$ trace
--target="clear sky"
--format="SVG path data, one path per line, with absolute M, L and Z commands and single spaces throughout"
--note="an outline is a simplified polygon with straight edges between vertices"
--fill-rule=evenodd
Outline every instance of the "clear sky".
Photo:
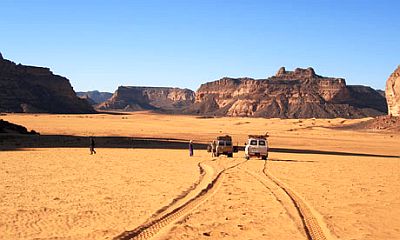
M 97 0 L 0 0 L 0 51 L 4 57 L 17 63 L 49 67 L 55 73 L 69 78 L 75 90 L 98 90 L 114 92 L 119 85 L 163 86 L 184 87 L 196 90 L 200 84 L 226 76 L 262 78 L 273 75 L 282 65 L 289 69 L 312 66 L 319 75 L 346 78 L 347 84 L 361 84 L 383 89 L 387 78 L 400 63 L 400 0 L 292 0 L 288 1 L 268 0 L 136 0 Z

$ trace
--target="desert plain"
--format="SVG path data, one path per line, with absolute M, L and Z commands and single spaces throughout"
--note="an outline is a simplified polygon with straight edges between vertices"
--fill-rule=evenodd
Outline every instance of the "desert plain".
M 40 132 L 41 136 L 33 141 L 46 141 L 45 136 L 62 136 L 79 137 L 77 143 L 24 145 L 25 138 L 15 138 L 11 144 L 7 138 L 0 141 L 0 219 L 0 239 L 213 239 L 363 239 L 400 239 L 400 135 L 392 132 L 352 129 L 351 125 L 368 119 L 275 119 L 227 117 L 223 118 L 203 118 L 194 116 L 168 115 L 146 112 L 121 114 L 62 115 L 58 114 L 7 114 L 0 118 Z M 245 160 L 243 151 L 234 154 L 234 158 L 213 157 L 205 149 L 205 145 L 217 136 L 228 134 L 233 137 L 235 145 L 243 146 L 249 134 L 261 134 L 269 132 L 270 155 L 267 161 L 255 159 Z M 94 136 L 98 143 L 95 155 L 89 155 L 88 136 Z M 194 157 L 189 157 L 187 146 L 188 140 L 193 140 L 195 144 Z M 119 138 L 132 139 L 132 145 L 119 145 L 112 141 Z M 136 144 L 135 139 L 148 139 L 142 144 Z M 106 137 L 111 137 L 109 141 L 100 141 Z

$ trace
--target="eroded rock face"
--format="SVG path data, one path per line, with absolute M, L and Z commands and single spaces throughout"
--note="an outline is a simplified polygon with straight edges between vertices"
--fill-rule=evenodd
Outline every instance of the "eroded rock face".
M 58 113 L 91 113 L 95 112 L 86 100 L 78 98 L 70 84 L 68 79 L 54 74 L 47 68 L 30 66 L 18 65 L 11 61 L 0 58 L 0 112 L 35 112 Z
M 99 105 L 99 109 L 104 110 L 134 111 L 143 110 L 157 110 L 175 113 L 186 107 L 191 105 L 194 101 L 194 92 L 188 89 L 157 87 L 138 87 L 120 86 L 110 99 Z
M 388 114 L 394 116 L 400 116 L 400 66 L 398 66 L 398 67 L 390 76 L 387 81 L 386 85 L 386 89 L 385 93 L 387 101 L 388 109 Z
M 345 80 L 341 78 L 335 78 L 323 77 L 316 74 L 313 68 L 304 69 L 298 68 L 293 71 L 288 71 L 284 68 L 280 68 L 275 76 L 265 79 L 258 80 L 249 78 L 223 78 L 219 80 L 201 85 L 196 94 L 196 99 L 194 104 L 189 108 L 188 113 L 194 113 L 206 115 L 270 117 L 287 118 L 333 118 L 337 117 L 352 118 L 356 118 L 368 116 L 375 116 L 384 114 L 386 110 L 386 99 L 373 89 L 365 86 L 347 86 Z

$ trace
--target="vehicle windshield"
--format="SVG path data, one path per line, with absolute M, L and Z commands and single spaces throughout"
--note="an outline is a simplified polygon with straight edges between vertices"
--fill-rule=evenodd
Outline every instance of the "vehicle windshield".
M 251 140 L 250 143 L 250 145 L 255 145 L 256 147 L 257 143 L 257 140 Z
M 261 146 L 265 146 L 266 144 L 264 140 L 259 140 L 259 145 Z
M 232 142 L 230 141 L 226 141 L 226 146 L 232 146 Z
M 225 144 L 225 142 L 223 141 L 218 141 L 218 145 L 220 146 L 224 146 Z

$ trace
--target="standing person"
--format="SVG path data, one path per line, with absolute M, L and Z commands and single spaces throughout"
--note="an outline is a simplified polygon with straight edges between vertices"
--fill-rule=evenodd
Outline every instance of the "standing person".
M 193 142 L 191 139 L 189 142 L 189 154 L 191 158 L 194 154 Z
M 96 154 L 95 147 L 95 142 L 93 137 L 90 137 L 90 153 L 91 155 Z
M 216 155 L 216 142 L 214 139 L 211 145 L 212 157 L 215 157 Z

